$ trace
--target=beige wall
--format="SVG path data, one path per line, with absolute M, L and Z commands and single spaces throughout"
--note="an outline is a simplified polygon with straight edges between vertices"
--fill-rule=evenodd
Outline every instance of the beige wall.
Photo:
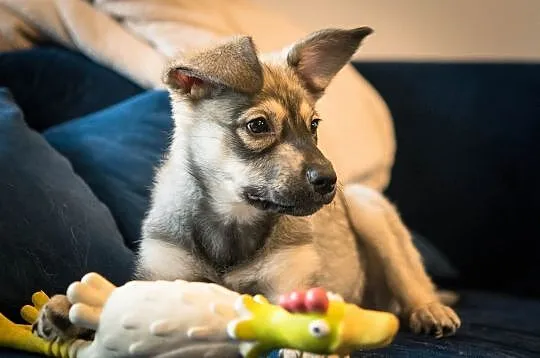
M 530 61 L 540 62 L 540 0 L 331 0 L 253 0 L 259 3 L 285 13 L 299 25 L 309 31 L 326 26 L 352 26 L 367 25 L 375 28 L 375 34 L 365 42 L 365 46 L 357 55 L 357 59 L 409 59 L 472 60 L 476 59 L 499 60 Z

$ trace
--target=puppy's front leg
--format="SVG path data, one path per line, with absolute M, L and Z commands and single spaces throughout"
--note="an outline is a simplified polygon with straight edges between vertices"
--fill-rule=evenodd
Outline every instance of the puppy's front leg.
M 200 261 L 193 257 L 193 255 L 178 245 L 175 245 L 165 240 L 148 238 L 144 238 L 141 242 L 137 260 L 136 275 L 137 279 L 146 280 L 181 280 L 190 281 L 205 280 L 204 271 L 201 267 Z
M 416 332 L 424 331 L 434 333 L 437 338 L 449 334 L 454 334 L 460 325 L 460 319 L 452 309 L 441 303 L 437 295 L 435 287 L 425 271 L 419 254 L 412 242 L 411 236 L 395 209 L 382 194 L 361 185 L 353 184 L 346 187 L 344 191 L 349 212 L 349 219 L 366 248 L 382 269 L 386 282 L 392 293 L 399 302 L 405 316 L 409 321 L 411 329 Z
M 308 289 L 317 283 L 317 276 L 320 270 L 320 260 L 318 254 L 315 249 L 311 244 L 303 244 L 277 250 L 273 250 L 270 254 L 262 256 L 250 264 L 228 274 L 224 277 L 225 285 L 235 290 L 243 293 L 258 294 L 262 294 L 272 302 L 277 303 L 280 295 L 286 293 L 296 290 Z

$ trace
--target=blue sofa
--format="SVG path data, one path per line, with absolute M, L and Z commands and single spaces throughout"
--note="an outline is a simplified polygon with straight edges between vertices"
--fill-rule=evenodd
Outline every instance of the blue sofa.
M 540 289 L 537 284 L 540 271 L 540 242 L 535 239 L 540 205 L 540 191 L 535 184 L 540 182 L 540 118 L 540 66 L 520 64 L 355 63 L 356 68 L 380 91 L 395 117 L 398 152 L 392 182 L 386 193 L 397 205 L 409 227 L 416 232 L 415 241 L 425 258 L 428 270 L 440 285 L 458 290 L 463 295 L 457 309 L 464 324 L 456 336 L 440 341 L 402 331 L 393 346 L 353 356 L 382 357 L 540 357 Z M 51 294 L 63 292 L 68 284 L 90 270 L 100 272 L 118 284 L 129 280 L 140 231 L 140 223 L 148 204 L 148 196 L 154 168 L 168 143 L 171 125 L 167 94 L 161 91 L 145 91 L 112 72 L 68 51 L 51 47 L 0 55 L 0 266 L 0 312 L 18 321 L 18 308 L 29 301 L 32 292 L 42 289 Z M 0 357 L 32 357 L 36 355 L 0 349 Z M 77 83 L 76 87 L 54 83 L 61 76 L 67 76 Z M 91 98 L 84 93 L 98 93 Z

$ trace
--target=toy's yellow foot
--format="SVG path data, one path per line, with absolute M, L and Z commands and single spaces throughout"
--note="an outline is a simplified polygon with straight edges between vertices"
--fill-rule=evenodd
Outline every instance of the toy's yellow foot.
M 38 291 L 32 295 L 32 305 L 26 305 L 22 308 L 20 312 L 21 316 L 27 323 L 32 324 L 38 319 L 39 312 L 44 305 L 49 301 L 49 297 L 42 291 Z
M 44 292 L 40 291 L 33 294 L 32 299 L 33 306 L 25 305 L 21 310 L 21 317 L 31 325 L 16 324 L 0 313 L 0 347 L 13 349 L 46 355 L 52 357 L 65 358 L 69 358 L 69 350 L 71 343 L 67 342 L 47 341 L 34 335 L 32 332 L 31 324 L 37 320 L 40 309 L 48 302 L 49 298 Z
M 2 347 L 29 352 L 42 354 L 53 357 L 64 358 L 68 358 L 70 343 L 66 342 L 61 343 L 57 342 L 49 342 L 32 334 L 30 325 L 22 325 L 16 324 L 0 313 L 0 347 Z

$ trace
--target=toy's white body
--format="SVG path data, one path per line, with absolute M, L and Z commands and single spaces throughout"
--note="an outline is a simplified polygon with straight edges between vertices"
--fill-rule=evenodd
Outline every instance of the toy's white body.
M 0 314 L 0 346 L 38 353 L 60 358 L 123 358 L 136 357 L 154 358 L 237 357 L 256 358 L 273 350 L 283 348 L 322 354 L 347 354 L 356 349 L 371 349 L 386 346 L 392 341 L 399 328 L 399 319 L 390 313 L 366 310 L 355 305 L 344 302 L 340 296 L 327 292 L 322 288 L 293 292 L 280 298 L 280 305 L 274 305 L 262 296 L 241 295 L 215 284 L 180 281 L 132 281 L 118 288 L 98 274 L 91 273 L 69 286 L 67 296 L 72 305 L 69 312 L 69 320 L 77 326 L 95 330 L 95 340 L 47 341 L 32 334 L 31 326 L 15 324 Z M 43 292 L 37 292 L 32 297 L 33 306 L 26 305 L 20 312 L 28 323 L 36 322 L 40 311 L 49 299 Z
M 230 322 L 240 317 L 234 306 L 241 295 L 217 285 L 182 281 L 167 282 L 163 281 L 150 282 L 134 281 L 120 287 L 116 287 L 93 273 L 68 288 L 68 298 L 74 304 L 70 311 L 70 319 L 73 323 L 96 330 L 95 341 L 75 343 L 69 357 L 84 358 L 133 357 L 166 357 L 209 356 L 224 357 L 238 352 L 237 344 L 230 339 L 226 328 Z M 212 344 L 219 347 L 219 351 L 212 354 Z

